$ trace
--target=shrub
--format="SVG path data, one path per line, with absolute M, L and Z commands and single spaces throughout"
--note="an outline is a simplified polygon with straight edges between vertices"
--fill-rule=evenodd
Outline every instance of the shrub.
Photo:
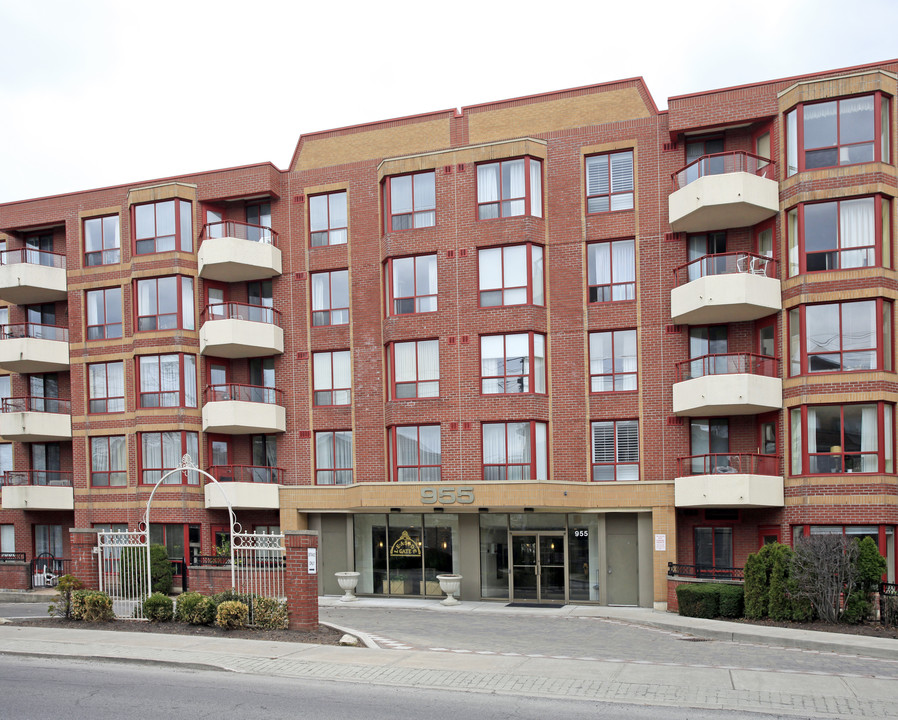
M 252 600 L 250 607 L 253 620 L 252 624 L 261 629 L 286 629 L 288 626 L 288 618 L 286 602 L 282 602 L 272 598 L 260 596 L 254 596 Z
M 767 616 L 769 593 L 767 557 L 760 553 L 749 554 L 744 567 L 744 592 L 745 616 L 752 619 L 759 619 Z
M 870 616 L 872 608 L 871 602 L 858 592 L 854 592 L 845 599 L 841 621 L 851 624 L 857 624 L 862 622 Z
M 227 600 L 218 605 L 215 622 L 218 626 L 226 630 L 243 629 L 246 625 L 249 612 L 248 606 L 242 602 L 231 600 Z
M 201 598 L 186 615 L 185 619 L 189 624 L 196 625 L 208 625 L 215 621 L 216 615 L 216 606 L 210 597 L 201 596 Z
M 771 569 L 769 574 L 768 613 L 771 619 L 778 621 L 791 620 L 793 616 L 792 600 L 789 591 L 789 577 L 793 551 L 785 545 L 776 543 L 770 545 L 772 560 Z
M 796 582 L 795 593 L 810 602 L 816 614 L 825 622 L 836 622 L 842 617 L 844 609 L 848 607 L 852 589 L 856 587 L 858 543 L 839 534 L 819 534 L 797 539 L 791 568 L 792 576 Z
M 703 583 L 679 584 L 676 589 L 680 615 L 688 617 L 713 618 L 719 615 L 719 593 L 715 584 Z
M 72 619 L 88 622 L 108 622 L 114 619 L 113 603 L 111 598 L 104 592 L 83 589 L 72 592 Z
M 885 559 L 880 553 L 876 543 L 871 537 L 865 536 L 858 543 L 857 570 L 857 588 L 865 598 L 876 592 L 879 588 L 882 577 L 888 567 Z
M 159 592 L 154 592 L 143 602 L 143 612 L 147 619 L 154 622 L 168 622 L 172 620 L 173 616 L 173 602 L 171 598 Z
M 719 597 L 719 613 L 721 617 L 728 618 L 739 618 L 743 617 L 744 611 L 744 588 L 740 585 L 733 585 L 721 584 L 718 591 Z
M 160 544 L 152 544 L 150 547 L 150 566 L 152 591 L 167 595 L 171 593 L 173 584 L 171 563 L 169 559 L 166 547 Z
M 84 586 L 83 582 L 72 574 L 66 574 L 58 579 L 57 588 L 57 598 L 56 602 L 49 605 L 48 610 L 49 614 L 70 619 L 72 618 L 72 595 L 74 591 L 81 590 Z
M 192 591 L 183 593 L 178 597 L 175 610 L 175 620 L 182 622 L 188 622 L 188 618 L 195 608 L 198 603 L 205 597 L 199 592 Z

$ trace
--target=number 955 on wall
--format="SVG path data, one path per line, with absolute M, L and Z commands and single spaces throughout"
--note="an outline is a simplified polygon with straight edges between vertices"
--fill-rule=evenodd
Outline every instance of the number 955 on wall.
M 455 504 L 470 504 L 474 503 L 474 488 L 469 486 L 467 487 L 430 487 L 426 486 L 420 488 L 420 498 L 422 504 L 442 504 L 446 505 Z

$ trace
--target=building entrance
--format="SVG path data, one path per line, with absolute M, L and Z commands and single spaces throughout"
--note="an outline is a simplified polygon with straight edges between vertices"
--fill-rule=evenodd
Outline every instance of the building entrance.
M 511 597 L 512 601 L 530 601 L 542 603 L 565 603 L 567 583 L 566 576 L 566 537 L 564 532 L 512 532 L 512 578 Z

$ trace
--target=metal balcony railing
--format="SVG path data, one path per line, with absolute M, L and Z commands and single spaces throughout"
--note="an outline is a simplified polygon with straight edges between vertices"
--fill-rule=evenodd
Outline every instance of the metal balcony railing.
M 238 401 L 282 405 L 283 391 L 277 388 L 231 383 L 206 386 L 204 393 L 204 403 Z
M 249 465 L 213 465 L 207 471 L 220 482 L 245 482 L 275 484 L 281 482 L 283 478 L 283 469 L 277 467 Z
M 18 397 L 4 398 L 0 406 L 0 410 L 4 413 L 19 412 L 41 412 L 50 413 L 71 414 L 71 400 L 46 397 Z
M 768 159 L 745 151 L 730 151 L 702 156 L 690 163 L 682 169 L 672 174 L 673 191 L 678 190 L 701 177 L 739 172 L 745 172 L 775 181 L 775 163 Z
M 26 562 L 26 552 L 0 552 L 0 562 Z
M 72 471 L 38 470 L 7 470 L 0 478 L 0 485 L 9 486 L 47 486 L 72 487 Z
M 207 305 L 201 313 L 201 322 L 217 320 L 243 320 L 280 325 L 280 312 L 270 307 L 237 302 L 226 302 Z
M 677 382 L 711 375 L 748 374 L 770 377 L 779 377 L 779 360 L 773 357 L 750 353 L 728 353 L 706 355 L 677 363 Z
M 237 221 L 221 221 L 213 223 L 208 223 L 203 226 L 200 238 L 201 242 L 210 239 L 229 237 L 277 246 L 278 234 L 269 227 Z
M 66 256 L 63 254 L 26 247 L 24 248 L 0 251 L 0 265 L 10 265 L 23 263 L 63 269 L 66 269 Z
M 694 578 L 709 579 L 744 580 L 744 575 L 743 568 L 727 567 L 713 567 L 701 565 L 692 565 L 680 564 L 668 562 L 668 576 L 690 577 Z
M 778 277 L 777 261 L 769 257 L 747 252 L 730 252 L 707 255 L 679 266 L 674 269 L 676 285 L 680 286 L 703 277 L 731 274 L 746 274 L 774 278 Z
M 781 457 L 776 455 L 765 455 L 754 453 L 711 453 L 677 458 L 678 467 L 677 476 L 682 477 L 697 475 L 736 474 L 745 474 L 775 476 L 781 475 Z
M 68 342 L 68 328 L 64 326 L 48 325 L 33 323 L 15 323 L 13 324 L 0 325 L 0 340 L 7 339 L 19 339 L 23 338 L 42 339 L 64 342 Z

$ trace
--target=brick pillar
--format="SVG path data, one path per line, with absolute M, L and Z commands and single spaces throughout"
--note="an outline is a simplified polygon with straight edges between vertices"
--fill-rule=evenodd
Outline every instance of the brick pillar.
M 318 573 L 310 575 L 308 571 L 308 551 L 313 548 L 317 556 L 318 542 L 318 531 L 303 531 L 285 531 L 286 562 L 285 577 L 289 623 L 289 629 L 311 630 L 318 626 Z
M 98 531 L 94 529 L 86 529 L 70 528 L 70 537 L 71 566 L 70 573 L 82 581 L 87 589 L 99 589 L 98 556 L 94 551 L 97 547 L 98 537 Z

